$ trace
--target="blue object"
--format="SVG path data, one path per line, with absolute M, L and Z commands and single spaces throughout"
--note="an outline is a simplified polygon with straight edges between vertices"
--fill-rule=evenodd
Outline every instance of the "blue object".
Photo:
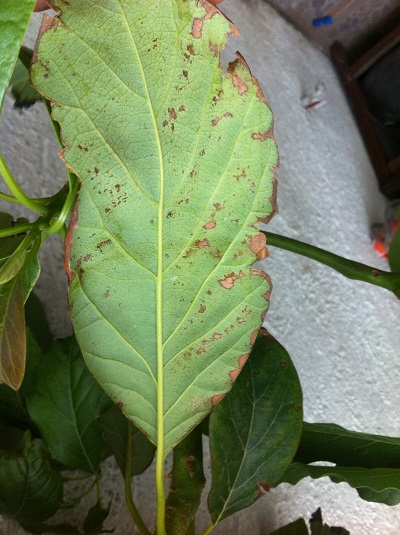
M 312 23 L 314 27 L 318 27 L 332 24 L 332 17 L 330 16 L 325 16 L 327 17 L 318 18 L 313 20 Z

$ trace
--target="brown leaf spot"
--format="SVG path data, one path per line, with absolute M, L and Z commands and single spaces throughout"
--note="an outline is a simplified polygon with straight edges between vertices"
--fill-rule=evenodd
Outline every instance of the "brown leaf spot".
M 189 44 L 187 47 L 187 49 L 190 54 L 191 55 L 195 55 L 194 48 L 192 44 Z
M 237 323 L 241 324 L 245 322 L 245 319 L 240 317 L 237 317 Z
M 195 18 L 193 22 L 192 29 L 192 34 L 194 38 L 198 39 L 202 37 L 203 19 L 199 18 Z
M 187 70 L 183 70 L 183 76 L 186 78 L 188 78 L 188 71 Z
M 258 261 L 263 260 L 269 256 L 269 252 L 266 246 L 266 238 L 264 234 L 263 233 L 259 233 L 251 239 L 250 246 L 252 252 L 255 253 L 256 257 Z
M 260 482 L 258 482 L 257 485 L 258 494 L 256 498 L 256 500 L 257 500 L 262 497 L 268 492 L 269 492 L 273 485 L 267 484 L 263 481 Z
M 240 181 L 241 178 L 245 178 L 246 176 L 246 170 L 243 168 L 241 172 L 239 174 L 235 175 L 234 175 L 237 181 Z
M 200 313 L 204 313 L 206 309 L 206 306 L 202 305 L 204 304 L 201 304 L 198 311 Z
M 168 111 L 170 119 L 175 119 L 177 118 L 177 114 L 174 108 L 168 108 Z
M 116 403 L 116 405 L 121 411 L 124 405 L 123 402 L 120 401 Z
M 209 247 L 209 243 L 207 238 L 204 238 L 206 239 L 196 241 L 195 244 L 197 248 L 200 248 Z
M 96 245 L 96 248 L 100 250 L 101 254 L 103 251 L 103 247 L 111 243 L 111 239 L 108 239 L 101 242 Z
M 83 259 L 83 260 L 87 262 L 87 261 L 91 259 L 93 255 L 91 254 L 93 253 L 88 253 L 90 254 L 86 254 Z
M 216 333 L 211 337 L 215 340 L 219 339 L 223 336 L 219 333 Z
M 223 209 L 223 206 L 219 203 L 215 203 L 213 206 L 215 207 L 216 211 L 219 211 Z
M 249 354 L 244 354 L 239 357 L 238 362 L 238 366 L 239 367 L 234 370 L 232 370 L 229 374 L 232 384 L 233 384 L 241 371 L 243 367 L 249 356 Z
M 202 228 L 209 230 L 207 229 L 212 229 L 216 226 L 216 222 L 214 221 L 210 221 L 208 222 L 202 226 L 204 227 Z
M 64 268 L 67 274 L 68 284 L 71 284 L 76 275 L 76 272 L 70 270 L 70 254 L 73 241 L 73 232 L 78 226 L 78 212 L 77 201 L 74 206 L 73 210 L 71 214 L 70 221 L 64 244 Z
M 223 279 L 218 280 L 218 282 L 223 288 L 228 289 L 232 289 L 236 280 L 242 278 L 244 274 L 242 273 L 244 272 L 240 271 L 239 274 L 231 273 L 225 275 Z
M 215 395 L 211 398 L 212 406 L 215 407 L 225 396 L 225 394 L 217 394 L 219 395 Z
M 206 350 L 203 348 L 199 348 L 196 352 L 196 354 L 201 354 L 205 352 Z
M 219 116 L 215 118 L 211 121 L 211 125 L 214 126 L 215 126 L 220 122 L 222 118 L 227 117 L 233 117 L 232 113 L 228 112 L 226 112 L 221 116 Z
M 254 139 L 257 140 L 264 141 L 270 137 L 269 131 L 264 133 L 254 133 L 250 136 Z

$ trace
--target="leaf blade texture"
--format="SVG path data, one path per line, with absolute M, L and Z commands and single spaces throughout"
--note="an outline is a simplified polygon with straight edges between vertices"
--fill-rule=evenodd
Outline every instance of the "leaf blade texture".
M 135 1 L 111 0 L 99 2 L 75 1 L 72 6 L 62 5 L 62 18 L 47 22 L 32 70 L 34 85 L 55 104 L 53 116 L 61 125 L 65 162 L 82 181 L 78 203 L 66 241 L 66 263 L 70 281 L 70 300 L 75 331 L 89 369 L 116 404 L 120 403 L 124 412 L 165 454 L 211 411 L 214 402 L 232 387 L 231 371 L 242 368 L 267 305 L 270 284 L 264 273 L 248 267 L 257 259 L 267 256 L 265 242 L 255 225 L 275 213 L 274 167 L 277 163 L 277 149 L 271 133 L 272 116 L 259 87 L 241 57 L 231 64 L 223 79 L 218 57 L 227 35 L 237 31 L 209 2 L 189 0 Z
M 300 439 L 302 423 L 302 394 L 298 376 L 287 351 L 276 341 L 265 332 L 258 337 L 249 359 L 230 393 L 215 408 L 210 417 L 210 444 L 212 463 L 212 484 L 208 500 L 208 507 L 214 525 L 230 515 L 250 505 L 278 482 L 293 458 Z

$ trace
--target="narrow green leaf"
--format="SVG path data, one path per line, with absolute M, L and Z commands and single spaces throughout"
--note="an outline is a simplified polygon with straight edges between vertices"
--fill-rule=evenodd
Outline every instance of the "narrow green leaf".
M 35 0 L 2 0 L 0 3 L 0 100 L 0 113 L 3 104 L 4 98 L 18 55 L 30 18 L 34 6 Z
M 166 503 L 166 517 L 165 522 L 168 535 L 191 535 L 195 533 L 194 526 L 195 515 L 200 503 L 201 495 L 206 481 L 204 476 L 203 467 L 203 458 L 202 435 L 201 426 L 198 426 L 181 441 L 173 450 L 173 467 L 171 475 L 171 482 L 168 497 Z
M 249 359 L 234 385 L 232 390 L 215 408 L 210 417 L 210 444 L 212 460 L 212 485 L 207 505 L 214 525 L 226 517 L 250 505 L 279 481 L 292 460 L 300 439 L 302 423 L 302 393 L 297 373 L 286 350 L 264 331 L 257 339 Z
M 106 442 L 110 447 L 112 452 L 123 475 L 125 476 L 126 468 L 128 421 L 117 406 L 113 406 L 98 418 L 104 434 Z M 151 463 L 154 457 L 155 447 L 140 430 L 131 424 L 132 442 L 132 459 L 131 463 L 132 475 L 137 475 L 143 472 Z
M 106 449 L 100 426 L 97 420 L 98 416 L 110 406 L 111 402 L 91 376 L 86 367 L 75 339 L 71 337 L 63 340 L 56 340 L 46 356 L 40 369 L 37 381 L 37 387 L 27 399 L 28 411 L 31 418 L 39 430 L 44 441 L 52 456 L 59 461 L 68 466 L 97 474 L 99 465 L 104 456 Z
M 400 224 L 399 224 L 390 244 L 389 249 L 388 257 L 390 268 L 392 272 L 400 272 Z M 397 217 L 400 221 L 400 206 L 398 209 L 398 215 Z
M 20 234 L 11 236 L 0 238 L 0 267 L 4 264 L 5 260 L 16 250 L 18 246 L 24 238 L 25 234 Z M 28 223 L 28 220 L 24 218 L 19 218 L 16 222 L 11 214 L 0 212 L 0 229 L 5 229 L 12 228 L 17 225 Z
M 40 445 L 29 439 L 28 433 L 25 438 L 25 443 L 21 452 L 13 452 L 0 450 L 0 513 L 11 517 L 17 520 L 31 520 L 40 521 L 50 517 L 58 510 L 62 503 L 63 487 L 63 482 L 61 474 L 53 468 L 48 455 Z
M 10 81 L 11 93 L 15 101 L 14 105 L 18 108 L 28 108 L 34 104 L 37 100 L 41 100 L 41 95 L 30 85 L 29 71 L 19 58 L 16 64 Z
M 26 341 L 24 311 L 24 299 L 22 287 L 21 277 L 19 276 L 3 284 L 0 284 L 0 383 L 4 383 L 15 390 L 18 390 L 21 385 L 24 375 L 25 369 L 26 347 Z
M 335 483 L 345 482 L 359 491 L 361 497 L 367 500 L 375 501 L 379 501 L 388 505 L 395 505 L 400 503 L 400 469 L 392 468 L 367 468 L 357 467 L 327 466 L 329 467 L 308 465 L 296 462 L 290 465 L 286 471 L 280 482 L 285 482 L 293 485 L 305 477 L 312 477 L 314 480 L 322 477 L 328 477 Z M 373 492 L 364 492 L 364 488 L 367 491 Z
M 307 524 L 303 518 L 299 518 L 299 519 L 287 525 L 282 527 L 270 534 L 271 535 L 309 535 Z
M 72 315 L 75 331 L 90 371 L 114 401 L 121 403 L 123 412 L 159 447 L 160 455 L 166 453 L 212 410 L 213 402 L 232 387 L 231 375 L 235 376 L 251 346 L 252 333 L 259 328 L 271 285 L 263 272 L 249 268 L 257 258 L 266 258 L 265 240 L 256 227 L 275 211 L 274 168 L 277 162 L 277 149 L 271 133 L 272 116 L 259 86 L 240 56 L 223 76 L 219 55 L 228 34 L 238 32 L 213 5 L 202 0 L 110 0 L 106 3 L 89 0 L 77 0 L 69 4 L 60 2 L 62 17 L 47 21 L 32 69 L 32 79 L 38 90 L 54 103 L 53 118 L 61 124 L 65 161 L 82 181 L 78 203 L 66 241 Z
M 295 457 L 295 462 L 308 463 L 319 461 L 328 461 L 343 466 L 374 468 L 385 467 L 400 468 L 400 438 L 382 436 L 352 431 L 343 428 L 335 424 L 311 423 L 304 422 L 300 444 Z
M 22 283 L 24 299 L 24 302 L 26 302 L 34 287 L 39 277 L 41 269 L 37 250 L 33 250 L 28 253 L 21 274 Z

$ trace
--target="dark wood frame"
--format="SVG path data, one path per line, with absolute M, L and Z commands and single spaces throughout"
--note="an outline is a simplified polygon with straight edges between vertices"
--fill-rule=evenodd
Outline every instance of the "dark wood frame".
M 356 61 L 351 63 L 345 49 L 340 43 L 336 42 L 331 46 L 331 57 L 342 83 L 365 144 L 378 179 L 381 192 L 390 199 L 400 198 L 400 155 L 391 160 L 387 159 L 381 142 L 369 113 L 366 101 L 359 83 L 359 78 L 383 56 L 400 43 L 400 25 L 399 25 Z

